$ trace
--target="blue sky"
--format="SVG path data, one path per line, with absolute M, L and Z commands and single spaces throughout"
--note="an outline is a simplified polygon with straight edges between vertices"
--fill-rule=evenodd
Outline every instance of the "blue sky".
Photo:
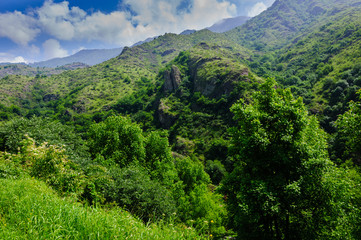
M 105 0 L 101 1 L 93 0 L 4 0 L 0 0 L 0 62 L 32 62 L 70 55 L 82 49 L 97 48 L 111 48 L 131 45 L 136 42 L 168 32 L 178 33 L 186 29 L 203 29 L 224 18 L 239 16 L 255 16 L 271 5 L 275 0 Z

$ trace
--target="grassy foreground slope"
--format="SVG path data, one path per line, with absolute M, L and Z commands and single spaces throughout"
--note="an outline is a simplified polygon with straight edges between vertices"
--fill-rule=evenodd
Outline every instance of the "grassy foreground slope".
M 139 220 L 135 219 L 131 214 L 123 210 L 116 208 L 109 210 L 104 209 L 87 207 L 69 200 L 61 198 L 43 182 L 28 178 L 18 180 L 6 179 L 0 179 L 0 238 L 3 239 L 110 239 L 203 239 L 192 229 L 184 227 L 175 227 L 171 224 L 152 224 L 146 225 Z

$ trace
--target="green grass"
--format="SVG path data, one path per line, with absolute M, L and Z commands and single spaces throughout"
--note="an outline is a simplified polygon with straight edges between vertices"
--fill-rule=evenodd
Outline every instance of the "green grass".
M 208 238 L 197 235 L 195 230 L 180 226 L 176 226 L 166 223 L 151 224 L 147 225 L 131 216 L 131 214 L 119 208 L 113 208 L 109 210 L 84 206 L 68 199 L 58 197 L 53 190 L 48 187 L 42 182 L 32 179 L 26 178 L 18 180 L 0 179 L 0 239 L 99 239 L 203 239 Z

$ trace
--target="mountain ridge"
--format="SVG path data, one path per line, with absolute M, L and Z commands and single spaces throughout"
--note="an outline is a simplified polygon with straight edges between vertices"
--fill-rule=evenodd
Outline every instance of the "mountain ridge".
M 223 19 L 215 23 L 212 26 L 205 28 L 213 32 L 221 33 L 226 32 L 234 28 L 241 26 L 251 19 L 251 17 L 243 16 L 240 16 L 236 17 Z
M 54 68 L 73 63 L 79 62 L 90 66 L 95 65 L 115 57 L 120 54 L 123 48 L 115 48 L 111 49 L 87 49 L 81 50 L 74 54 L 63 58 L 55 58 L 44 61 L 38 62 L 33 63 L 29 64 L 31 67 L 47 67 Z

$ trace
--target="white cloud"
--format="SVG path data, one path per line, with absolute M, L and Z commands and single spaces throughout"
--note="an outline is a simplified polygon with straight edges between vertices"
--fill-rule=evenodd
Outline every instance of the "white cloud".
M 225 1 L 223 2 L 219 2 L 216 0 L 194 0 L 194 4 L 192 9 L 191 9 L 190 13 L 184 15 L 183 19 L 178 19 L 184 22 L 181 30 L 187 28 L 191 28 L 198 29 L 207 27 L 212 25 L 216 22 L 224 18 L 234 17 L 237 13 L 237 9 L 235 5 Z
M 137 38 L 136 40 L 142 40 L 150 36 L 154 36 L 162 34 L 165 32 L 180 32 L 186 29 L 202 29 L 211 25 L 221 19 L 231 17 L 237 15 L 237 6 L 227 1 L 220 2 L 216 0 L 193 0 L 191 7 L 187 9 L 189 11 L 178 12 L 177 8 L 182 1 L 180 0 L 125 0 L 124 3 L 131 7 L 132 10 L 138 14 L 131 18 L 131 22 L 139 24 L 137 28 L 133 30 L 133 36 Z
M 267 7 L 263 2 L 259 2 L 257 3 L 248 11 L 248 15 L 249 17 L 253 17 L 259 15 L 259 14 L 267 9 Z
M 30 53 L 29 54 L 34 56 L 40 54 L 40 50 L 39 47 L 35 46 L 37 45 L 32 44 L 31 46 L 27 47 L 26 51 Z
M 25 15 L 20 12 L 16 11 L 15 12 L 9 13 L 0 14 L 0 37 L 6 37 L 10 39 L 14 42 L 20 45 L 25 46 L 37 36 L 41 31 L 36 27 L 36 20 L 30 16 Z
M 88 16 L 83 20 L 75 24 L 76 31 L 77 35 L 76 34 L 75 38 L 81 40 L 93 40 L 104 41 L 108 43 L 116 43 L 120 44 L 124 41 L 129 42 L 137 28 L 134 27 L 128 19 L 127 21 L 126 13 L 122 12 L 113 12 L 109 14 L 104 14 L 100 12 L 97 12 L 93 14 Z
M 59 3 L 53 3 L 53 1 L 46 1 L 43 6 L 36 11 L 38 18 L 39 24 L 44 31 L 56 38 L 62 40 L 70 40 L 74 38 L 76 29 L 74 25 L 78 22 L 83 20 L 86 15 L 86 12 L 77 7 L 69 8 L 69 3 L 66 1 Z
M 18 56 L 12 55 L 8 53 L 0 53 L 0 63 L 22 63 L 27 62 L 22 56 Z
M 121 11 L 117 11 L 107 14 L 100 12 L 96 12 L 89 14 L 79 8 L 75 7 L 69 8 L 69 3 L 65 1 L 60 3 L 55 3 L 52 1 L 45 2 L 43 6 L 37 10 L 39 24 L 43 30 L 55 38 L 61 40 L 72 40 L 103 41 L 111 44 L 128 45 L 151 36 L 159 35 L 165 32 L 180 32 L 187 28 L 201 29 L 211 25 L 220 19 L 235 16 L 237 12 L 236 6 L 226 1 L 219 2 L 216 0 L 194 0 L 191 8 L 186 12 L 178 13 L 177 8 L 182 0 L 125 0 L 123 3 L 128 5 L 137 15 L 132 17 L 129 12 Z
M 26 46 L 41 32 L 48 35 L 54 39 L 49 43 L 58 48 L 52 54 L 49 50 L 44 54 L 48 56 L 62 55 L 66 54 L 60 46 L 55 44 L 54 40 L 70 41 L 99 41 L 119 45 L 129 45 L 152 36 L 156 36 L 168 32 L 173 32 L 177 33 L 187 29 L 201 29 L 209 26 L 221 19 L 231 17 L 237 15 L 237 9 L 236 5 L 229 2 L 231 0 L 192 0 L 190 5 L 186 11 L 180 11 L 176 8 L 181 4 L 183 0 L 124 0 L 123 3 L 130 7 L 136 16 L 126 11 L 115 11 L 108 14 L 99 12 L 88 13 L 77 7 L 69 7 L 69 2 L 65 1 L 58 3 L 53 2 L 53 0 L 46 0 L 41 8 L 35 9 L 28 15 L 18 12 L 4 14 L 0 14 L 0 37 L 7 37 L 19 45 Z
M 45 58 L 48 59 L 55 58 L 59 58 L 68 56 L 68 52 L 66 50 L 62 49 L 60 44 L 57 40 L 53 39 L 49 39 L 43 43 L 44 55 Z

